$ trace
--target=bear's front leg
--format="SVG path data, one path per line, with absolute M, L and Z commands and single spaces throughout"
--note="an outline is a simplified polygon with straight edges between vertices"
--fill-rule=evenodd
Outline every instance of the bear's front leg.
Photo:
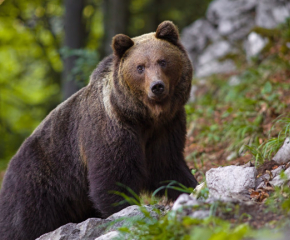
M 184 111 L 180 111 L 173 120 L 173 121 L 158 129 L 149 140 L 146 149 L 146 158 L 149 164 L 150 174 L 149 180 L 150 178 L 149 190 L 154 191 L 162 186 L 166 186 L 171 181 L 175 181 L 187 187 L 195 188 L 198 183 L 186 164 L 184 157 L 184 151 L 186 135 L 185 116 Z M 176 200 L 177 198 L 183 192 L 167 188 L 167 197 L 171 200 Z M 165 194 L 165 190 L 161 190 L 158 194 L 159 196 Z M 174 186 L 179 186 L 178 184 L 174 184 Z
M 107 135 L 97 139 L 94 142 L 96 147 L 88 161 L 89 196 L 93 203 L 96 210 L 101 213 L 101 217 L 105 218 L 114 213 L 128 206 L 130 203 L 124 202 L 124 198 L 113 192 L 125 193 L 128 196 L 133 197 L 125 188 L 117 184 L 120 183 L 124 186 L 128 187 L 134 191 L 138 195 L 143 187 L 143 183 L 146 177 L 145 170 L 145 158 L 137 137 L 136 135 L 128 130 L 120 129 L 114 129 L 114 133 L 113 136 Z

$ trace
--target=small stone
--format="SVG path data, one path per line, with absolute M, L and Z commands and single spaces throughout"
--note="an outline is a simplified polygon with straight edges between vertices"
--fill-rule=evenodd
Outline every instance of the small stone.
M 286 177 L 285 179 L 282 179 L 280 175 L 277 176 L 271 181 L 270 182 L 271 185 L 280 187 L 288 182 L 289 182 L 290 178 L 290 168 L 289 168 L 283 173 L 287 176 Z
M 285 169 L 285 165 L 282 165 L 277 168 L 271 171 L 272 175 L 273 178 L 277 176 Z
M 108 217 L 107 220 L 113 221 L 118 219 L 123 218 L 141 217 L 143 216 L 144 218 L 144 215 L 140 209 L 140 206 L 134 205 L 132 205 Z M 144 205 L 143 207 L 149 212 L 152 217 L 158 218 L 158 214 L 154 211 L 153 207 Z
M 210 211 L 208 210 L 199 210 L 195 211 L 189 215 L 190 217 L 198 219 L 202 219 L 206 218 L 210 216 Z
M 255 188 L 256 176 L 257 172 L 254 167 L 230 166 L 225 167 L 221 167 L 210 170 L 206 172 L 206 180 L 209 191 L 210 197 L 213 197 L 217 199 L 226 200 L 236 193 L 240 194 L 249 195 L 248 190 Z
M 187 194 L 181 194 L 174 203 L 173 207 L 172 208 L 173 212 L 174 211 L 186 206 L 195 206 L 199 205 L 198 199 L 197 201 L 196 198 L 193 197 Z
M 226 160 L 229 161 L 233 160 L 234 159 L 237 157 L 237 153 L 235 152 L 231 152 L 229 156 L 227 156 Z
M 188 102 L 193 103 L 196 101 L 196 92 L 198 88 L 196 87 L 198 86 L 192 85 L 190 93 L 190 96 Z
M 258 34 L 254 32 L 253 32 L 251 33 L 250 33 L 245 44 L 245 48 L 247 57 L 249 59 L 254 56 L 256 56 L 261 52 L 268 42 L 269 40 L 266 38 L 264 38 Z
M 288 137 L 287 137 L 284 142 L 282 146 L 278 151 L 274 157 L 273 156 L 273 160 L 280 164 L 284 164 L 290 161 L 290 138 Z
M 263 188 L 265 185 L 265 180 L 267 180 L 267 181 L 271 180 L 271 178 L 269 174 L 267 173 L 263 175 L 256 179 L 255 188 L 256 189 Z

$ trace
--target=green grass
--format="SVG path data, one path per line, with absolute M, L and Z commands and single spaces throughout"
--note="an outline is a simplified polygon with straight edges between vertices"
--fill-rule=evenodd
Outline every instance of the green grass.
M 198 87 L 196 101 L 186 106 L 188 124 L 190 131 L 189 131 L 195 142 L 202 146 L 206 146 L 225 145 L 228 152 L 238 152 L 237 156 L 243 155 L 248 149 L 252 153 L 255 160 L 260 163 L 269 158 L 277 149 L 287 134 L 289 134 L 289 116 L 285 116 L 285 113 L 289 112 L 289 103 L 285 102 L 286 96 L 290 93 L 289 75 L 290 63 L 284 50 L 284 46 L 290 39 L 290 20 L 278 30 L 278 39 L 273 38 L 273 42 L 279 46 L 279 50 L 275 54 L 269 55 L 265 54 L 265 60 L 255 61 L 238 71 L 237 76 L 240 83 L 234 86 L 229 85 L 229 76 L 214 76 L 201 83 L 197 78 L 193 81 Z M 270 134 L 265 127 L 269 122 L 278 127 Z M 193 154 L 191 159 L 194 160 L 195 155 Z M 271 134 L 270 140 L 267 140 Z M 279 116 L 278 120 L 275 119 Z
M 290 115 L 282 115 L 274 121 L 270 132 L 267 140 L 261 144 L 254 145 L 250 146 L 246 146 L 254 158 L 256 163 L 257 164 L 261 163 L 265 160 L 271 160 L 272 158 L 283 144 L 285 138 L 290 136 Z M 281 129 L 283 130 L 279 131 L 278 135 L 274 133 L 272 136 L 272 132 L 274 132 L 276 128 Z

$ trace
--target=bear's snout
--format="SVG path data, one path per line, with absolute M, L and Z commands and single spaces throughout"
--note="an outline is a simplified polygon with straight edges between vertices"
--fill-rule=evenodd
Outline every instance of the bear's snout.
M 165 84 L 161 81 L 154 81 L 156 82 L 152 82 L 150 85 L 150 88 L 152 93 L 157 96 L 159 96 L 163 94 L 165 90 Z
M 160 102 L 164 100 L 168 94 L 168 88 L 166 84 L 161 80 L 156 80 L 152 82 L 151 83 L 149 89 L 148 97 L 152 100 L 158 102 Z

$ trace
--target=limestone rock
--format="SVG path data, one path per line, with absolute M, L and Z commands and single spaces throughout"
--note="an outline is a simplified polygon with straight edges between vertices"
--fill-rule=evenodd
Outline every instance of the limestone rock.
M 245 47 L 247 59 L 251 59 L 250 58 L 259 54 L 267 44 L 269 40 L 266 38 L 264 38 L 258 34 L 254 32 L 251 32 L 248 37 L 245 44 Z
M 286 177 L 285 180 L 283 177 L 282 179 L 280 175 L 278 175 L 271 181 L 270 182 L 271 185 L 280 187 L 281 186 L 287 183 L 288 181 L 289 183 L 290 177 L 290 168 L 286 169 L 284 173 L 285 173 Z
M 272 175 L 273 178 L 277 176 L 285 169 L 285 165 L 282 165 L 277 168 L 271 171 Z
M 228 41 L 223 40 L 214 43 L 207 47 L 199 57 L 198 56 L 195 75 L 198 77 L 204 77 L 209 76 L 213 74 L 220 73 L 226 73 L 231 72 L 236 70 L 236 67 L 233 61 L 231 60 L 220 61 L 220 59 L 230 53 L 234 53 L 236 50 L 231 45 Z
M 284 142 L 283 146 L 281 147 L 273 158 L 273 160 L 280 164 L 282 164 L 286 163 L 290 161 L 290 138 L 288 137 L 287 137 Z
M 233 73 L 236 69 L 235 63 L 230 59 L 225 59 L 226 61 L 220 63 L 219 59 L 225 56 L 229 53 L 236 53 L 236 49 L 232 46 L 237 46 L 237 49 L 240 49 L 240 43 L 245 41 L 244 45 L 248 59 L 258 54 L 269 41 L 255 33 L 250 33 L 252 29 L 256 26 L 267 28 L 273 28 L 282 23 L 290 16 L 290 0 L 213 0 L 210 4 L 206 13 L 206 18 L 197 20 L 182 31 L 181 40 L 187 51 L 194 67 L 195 71 L 195 76 L 199 78 L 207 77 L 213 74 L 228 73 Z
M 220 38 L 220 37 L 216 29 L 205 19 L 199 19 L 187 27 L 183 29 L 182 33 L 181 34 L 181 40 L 185 48 L 189 54 L 189 56 L 194 66 L 195 66 L 198 55 L 199 56 L 209 43 L 211 41 L 215 41 Z
M 234 0 L 236 1 L 228 0 L 216 0 L 211 3 L 207 11 L 207 16 L 208 20 L 217 26 L 219 34 L 223 36 L 227 36 L 231 40 L 238 40 L 244 38 L 253 27 L 254 27 L 255 23 L 254 15 L 252 13 L 257 5 L 258 0 Z
M 79 240 L 83 239 L 88 240 L 93 240 L 97 237 L 101 235 L 105 232 L 107 226 L 110 221 L 103 219 L 92 218 L 78 224 L 70 223 L 69 223 L 59 228 L 52 232 L 43 235 L 39 238 L 36 240 Z
M 233 17 L 237 17 L 237 16 L 249 11 L 253 10 L 256 6 L 258 2 L 258 0 L 214 0 L 216 1 L 212 1 L 208 8 L 206 15 L 208 20 L 214 24 L 218 24 L 219 23 L 221 19 L 229 19 Z
M 222 167 L 211 169 L 206 172 L 206 180 L 209 191 L 210 197 L 214 197 L 214 198 L 223 200 L 227 200 L 233 195 L 238 194 L 249 195 L 248 189 L 255 188 L 255 183 L 257 172 L 254 167 L 230 166 L 226 167 Z
M 208 47 L 206 49 L 200 57 L 199 56 L 198 63 L 199 65 L 203 65 L 208 63 L 212 61 L 213 59 L 217 59 L 223 57 L 232 51 L 232 47 L 230 43 L 224 40 L 222 41 L 221 41 L 214 43 Z
M 99 237 L 94 239 L 95 240 L 109 240 L 118 239 L 118 238 L 120 234 L 118 231 L 111 231 L 113 232 L 108 232 L 108 233 L 103 235 Z
M 192 214 L 188 215 L 193 218 L 202 219 L 206 218 L 210 216 L 210 211 L 208 210 L 196 210 L 198 211 L 194 211 Z
M 172 206 L 172 210 L 177 210 L 183 207 L 188 206 L 195 206 L 199 205 L 199 202 L 196 200 L 197 199 L 187 194 L 181 194 L 174 203 L 173 208 Z
M 126 208 L 112 215 L 106 219 L 92 218 L 78 224 L 73 223 L 69 223 L 53 231 L 43 235 L 36 240 L 95 240 L 95 239 L 99 240 L 112 239 L 116 237 L 118 232 L 115 231 L 120 227 L 127 224 L 127 226 L 131 224 L 127 221 L 129 217 L 131 223 L 133 218 L 137 218 L 136 219 L 145 217 L 139 206 L 134 205 Z M 153 217 L 158 218 L 158 214 L 154 210 L 153 206 L 141 206 Z
M 241 81 L 241 78 L 239 76 L 235 75 L 234 75 L 230 77 L 228 81 L 228 84 L 231 86 L 235 86 L 240 85 Z M 238 153 L 237 155 L 237 152 L 232 152 L 227 158 L 226 160 L 230 161 L 231 160 L 237 157 Z
M 206 64 L 198 66 L 196 69 L 195 76 L 201 78 L 209 76 L 213 74 L 218 74 L 234 72 L 236 70 L 236 66 L 233 60 L 226 60 L 221 62 L 217 60 L 214 60 Z
M 272 29 L 270 28 L 275 28 L 278 24 L 283 23 L 286 19 L 286 18 L 290 16 L 290 5 L 289 1 L 285 0 L 260 0 L 257 6 L 256 15 L 256 25 L 265 28 Z

